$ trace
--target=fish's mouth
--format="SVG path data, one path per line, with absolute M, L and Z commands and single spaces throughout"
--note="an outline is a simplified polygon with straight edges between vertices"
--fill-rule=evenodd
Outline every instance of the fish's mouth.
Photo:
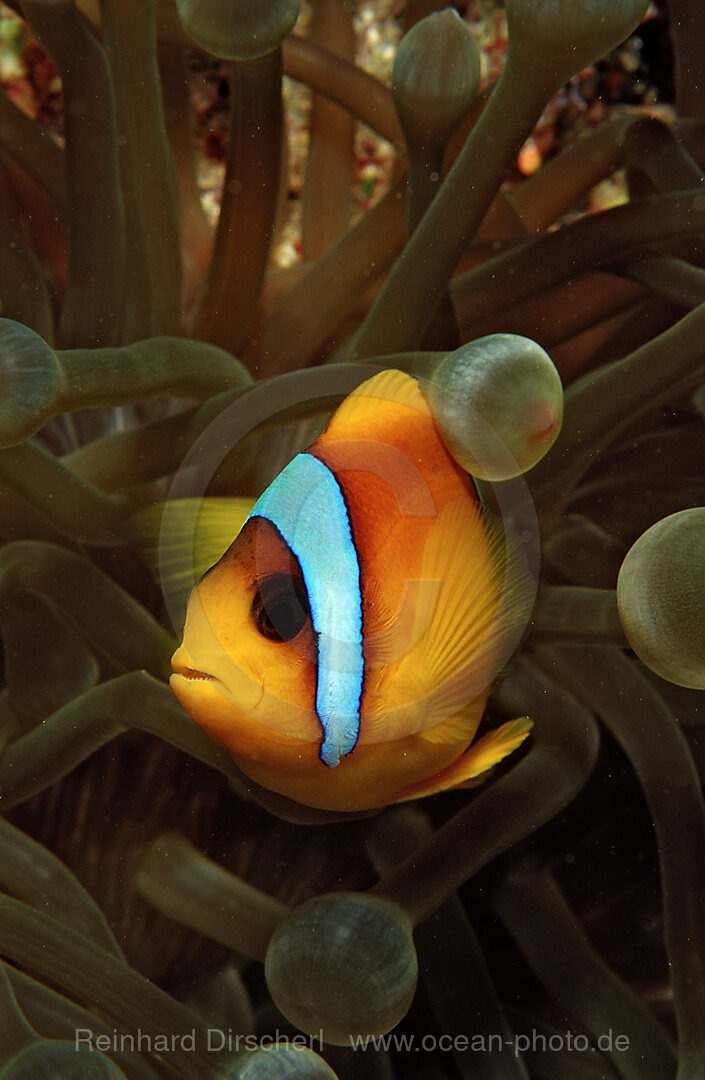
M 205 681 L 220 684 L 220 680 L 210 674 L 195 668 L 182 665 L 174 665 L 172 669 L 172 676 L 180 677 L 189 682 L 200 681 Z
M 172 679 L 181 680 L 187 683 L 202 682 L 213 683 L 222 687 L 222 681 L 212 674 L 202 670 L 194 665 L 193 658 L 186 648 L 182 644 L 171 657 Z

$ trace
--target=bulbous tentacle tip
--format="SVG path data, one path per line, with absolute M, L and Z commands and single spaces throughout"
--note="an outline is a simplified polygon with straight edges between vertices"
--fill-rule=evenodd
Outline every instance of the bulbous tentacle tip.
M 197 46 L 216 56 L 236 60 L 251 60 L 265 55 L 280 46 L 292 29 L 299 15 L 300 0 L 231 0 L 226 5 L 220 0 L 176 0 L 177 11 L 185 32 Z
M 534 340 L 514 334 L 493 334 L 464 345 L 441 361 L 426 389 L 433 415 L 448 449 L 459 464 L 477 478 L 492 482 L 509 479 L 528 471 L 546 454 L 559 434 L 563 413 L 563 391 L 560 377 L 548 354 Z
M 313 1051 L 304 1047 L 291 1045 L 283 1046 L 262 1047 L 252 1052 L 247 1052 L 231 1071 L 223 1075 L 223 1080 L 336 1080 L 337 1075 L 323 1059 Z
M 442 146 L 472 106 L 478 90 L 481 63 L 478 46 L 470 28 L 453 8 L 448 8 L 427 16 L 414 25 L 402 38 L 396 56 L 392 74 L 392 86 L 396 107 L 405 136 L 410 144 Z
M 115 1062 L 93 1047 L 76 1045 L 74 1041 L 58 1041 L 38 1040 L 13 1056 L 0 1070 L 0 1080 L 126 1080 L 124 1073 Z
M 661 678 L 687 688 L 705 690 L 705 507 L 697 507 L 675 513 L 655 523 L 631 547 L 622 564 L 617 583 L 617 600 L 620 619 L 628 642 L 641 661 Z
M 0 447 L 12 446 L 35 434 L 53 412 L 53 407 L 62 387 L 63 372 L 60 362 L 52 348 L 36 333 L 27 326 L 6 318 L 0 318 Z
M 405 1016 L 415 994 L 418 967 L 409 918 L 401 908 L 385 900 L 358 893 L 336 893 L 316 897 L 299 906 L 277 928 L 271 940 L 265 962 L 265 977 L 274 1002 L 284 1015 L 301 1030 L 312 1035 L 320 1034 L 324 1042 L 349 1046 L 355 1037 L 378 1036 L 388 1032 Z

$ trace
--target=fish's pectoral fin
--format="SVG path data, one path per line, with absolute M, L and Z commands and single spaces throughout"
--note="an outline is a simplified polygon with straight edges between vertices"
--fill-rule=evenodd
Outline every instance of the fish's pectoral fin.
M 371 579 L 367 582 L 366 593 L 366 606 L 368 614 L 368 623 L 365 636 L 365 645 L 366 663 L 370 669 L 385 667 L 398 661 L 400 632 L 399 627 L 399 615 L 390 608 L 385 599 L 383 588 L 378 581 Z
M 442 771 L 427 779 L 408 786 L 396 796 L 396 801 L 406 801 L 455 788 L 475 786 L 496 765 L 521 745 L 532 729 L 532 721 L 527 717 L 522 717 L 506 722 L 496 729 L 488 733 L 467 749 L 456 761 Z
M 239 533 L 254 504 L 255 499 L 240 497 L 207 497 L 176 499 L 154 505 L 138 512 L 131 519 L 131 534 L 150 569 L 165 591 L 188 594 L 196 581 L 219 560 Z
M 481 720 L 483 711 L 481 707 L 471 708 L 420 732 L 419 736 L 430 743 L 439 744 L 467 744 L 474 735 Z
M 437 582 L 437 592 L 427 591 L 429 603 L 417 605 L 417 618 L 426 622 L 416 639 L 417 643 L 403 662 L 407 669 L 404 678 L 412 684 L 419 697 L 428 697 L 430 724 L 452 715 L 486 692 L 502 667 L 528 621 L 533 602 L 535 586 L 520 546 L 505 535 L 502 524 L 465 500 L 456 500 L 442 509 L 429 533 L 424 550 L 422 576 L 427 582 Z

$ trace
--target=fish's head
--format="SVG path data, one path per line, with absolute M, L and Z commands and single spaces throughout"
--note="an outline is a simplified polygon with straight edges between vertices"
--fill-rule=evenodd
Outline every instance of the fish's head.
M 297 561 L 272 524 L 260 517 L 251 518 L 225 553 L 194 587 L 189 600 L 182 644 L 172 658 L 171 688 L 188 714 L 238 762 L 263 758 L 272 744 L 295 742 L 317 745 L 321 730 L 313 706 L 316 681 L 316 643 L 303 580 Z

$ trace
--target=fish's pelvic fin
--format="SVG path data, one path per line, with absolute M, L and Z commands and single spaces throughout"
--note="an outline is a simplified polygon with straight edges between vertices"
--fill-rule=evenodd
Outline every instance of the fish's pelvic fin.
M 532 721 L 526 716 L 506 722 L 496 729 L 489 732 L 471 746 L 453 763 L 444 770 L 425 780 L 409 786 L 401 791 L 396 797 L 397 801 L 407 801 L 455 788 L 473 786 L 482 780 L 491 769 L 521 745 L 532 729 Z

